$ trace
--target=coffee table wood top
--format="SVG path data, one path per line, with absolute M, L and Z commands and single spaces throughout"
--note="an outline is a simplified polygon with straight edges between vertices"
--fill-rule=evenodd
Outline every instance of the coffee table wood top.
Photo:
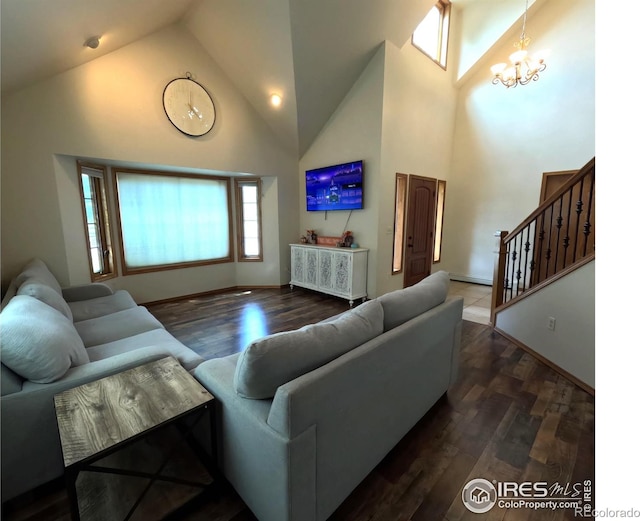
M 213 400 L 213 396 L 171 356 L 56 394 L 54 398 L 65 467 L 78 463 L 186 413 Z

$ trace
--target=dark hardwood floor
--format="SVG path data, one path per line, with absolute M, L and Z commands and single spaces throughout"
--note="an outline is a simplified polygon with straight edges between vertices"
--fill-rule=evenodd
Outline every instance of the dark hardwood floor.
M 148 305 L 148 309 L 175 337 L 205 358 L 221 357 L 241 351 L 251 341 L 273 333 L 295 329 L 304 325 L 314 323 L 348 310 L 350 306 L 346 300 L 296 288 L 292 292 L 289 288 L 273 289 L 240 290 L 231 292 Z
M 486 326 L 463 321 L 459 381 L 410 431 L 332 515 L 331 521 L 349 521 L 528 520 L 578 519 L 570 509 L 538 510 L 494 507 L 489 513 L 480 515 L 467 511 L 461 500 L 461 490 L 470 479 L 481 478 L 496 482 L 545 482 L 565 487 L 595 479 L 594 398 Z M 323 319 L 348 309 L 346 301 L 298 289 L 261 289 L 248 292 L 242 291 L 150 305 L 149 310 L 181 341 L 206 357 L 222 356 L 238 351 L 249 341 L 264 334 L 291 329 Z M 10 521 L 49 521 L 70 519 L 64 487 L 59 480 L 3 506 L 3 519 Z M 256 519 L 231 487 L 223 487 L 219 494 L 179 518 L 184 520 L 249 521 Z

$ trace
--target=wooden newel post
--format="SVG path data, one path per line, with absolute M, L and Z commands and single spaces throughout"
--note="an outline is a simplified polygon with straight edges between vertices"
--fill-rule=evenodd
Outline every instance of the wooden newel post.
M 490 322 L 491 326 L 495 328 L 496 310 L 503 302 L 505 275 L 506 258 L 507 254 L 506 244 L 504 242 L 504 238 L 508 235 L 508 231 L 496 231 L 494 235 L 496 238 L 496 247 L 494 252 L 496 255 L 494 265 L 494 270 L 491 303 Z

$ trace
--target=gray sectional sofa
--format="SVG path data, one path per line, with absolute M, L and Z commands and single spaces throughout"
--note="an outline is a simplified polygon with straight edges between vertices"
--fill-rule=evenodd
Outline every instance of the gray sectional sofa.
M 3 502 L 63 474 L 63 465 L 54 407 L 54 395 L 67 389 L 167 356 L 174 356 L 189 371 L 204 361 L 202 357 L 178 341 L 143 306 L 138 306 L 128 292 L 121 290 L 113 292 L 107 285 L 98 283 L 63 289 L 42 260 L 32 259 L 12 281 L 3 300 L 0 315 L 1 401 L 1 473 Z
M 224 474 L 260 521 L 321 521 L 327 519 L 354 489 L 449 388 L 457 377 L 463 305 L 462 297 L 448 297 L 449 275 L 441 271 L 408 288 L 388 293 L 331 319 L 293 331 L 271 335 L 250 344 L 242 353 L 203 362 L 193 373 L 217 399 L 218 457 Z

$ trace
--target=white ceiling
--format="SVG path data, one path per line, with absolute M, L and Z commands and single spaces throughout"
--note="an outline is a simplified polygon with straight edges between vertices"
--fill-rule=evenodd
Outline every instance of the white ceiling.
M 104 0 L 98 1 L 76 0 L 1 0 L 0 8 L 1 32 L 1 89 L 3 94 L 20 88 L 82 64 L 117 49 L 179 20 L 192 5 L 195 0 Z M 100 47 L 94 51 L 82 46 L 84 42 L 91 36 L 102 36 Z
M 1 0 L 1 90 L 6 94 L 111 52 L 170 24 L 180 23 L 198 39 L 208 53 L 227 73 L 237 87 L 262 116 L 285 145 L 302 156 L 363 70 L 381 43 L 386 39 L 401 47 L 436 0 L 100 0 Z M 281 111 L 270 110 L 264 102 L 266 92 L 281 92 L 285 100 Z M 81 46 L 88 37 L 101 36 L 101 45 L 95 52 Z

